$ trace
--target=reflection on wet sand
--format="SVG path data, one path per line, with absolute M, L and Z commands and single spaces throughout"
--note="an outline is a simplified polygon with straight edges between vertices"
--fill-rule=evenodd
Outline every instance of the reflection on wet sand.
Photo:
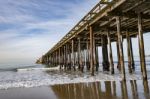
M 137 88 L 136 80 L 131 80 L 130 82 L 131 86 L 131 90 L 133 98 L 134 99 L 138 99 L 138 95 Z
M 144 80 L 145 81 L 139 80 L 133 80 L 129 81 L 105 81 L 89 83 L 86 83 L 70 84 L 57 85 L 51 86 L 51 87 L 58 99 L 150 99 L 149 87 L 149 83 L 150 81 Z

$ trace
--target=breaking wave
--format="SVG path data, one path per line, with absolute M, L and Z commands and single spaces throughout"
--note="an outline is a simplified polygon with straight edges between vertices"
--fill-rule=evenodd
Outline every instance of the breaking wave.
M 59 70 L 58 67 L 54 67 L 56 68 L 31 68 L 17 69 L 17 71 L 10 71 L 0 72 L 0 89 L 16 88 L 19 87 L 32 87 L 43 86 L 59 84 L 76 83 L 90 82 L 101 81 L 118 81 L 122 80 L 122 77 L 120 73 L 116 71 L 117 72 L 113 75 L 109 74 L 108 72 L 104 72 L 100 71 L 95 74 L 95 76 L 91 76 L 89 72 L 82 73 L 78 71 L 71 71 Z M 140 72 L 136 72 L 131 75 L 130 74 L 126 74 L 127 80 L 141 80 L 142 78 L 141 74 Z
M 103 73 L 102 68 L 100 65 L 99 71 L 95 73 L 95 76 L 91 76 L 89 71 L 84 71 L 84 73 L 83 73 L 79 71 L 71 71 L 59 70 L 59 67 L 54 67 L 48 68 L 45 66 L 41 66 L 41 65 L 39 66 L 30 66 L 18 68 L 12 68 L 4 69 L 0 69 L 0 89 L 16 88 L 21 87 L 32 87 L 45 86 L 59 84 L 76 83 L 80 83 L 102 81 L 120 81 L 122 80 L 122 76 L 120 72 L 116 69 L 114 75 L 112 75 L 108 72 L 104 72 Z M 133 74 L 129 74 L 128 72 L 127 65 L 125 66 L 126 68 L 126 80 L 141 80 L 142 78 L 139 63 L 137 63 L 135 64 L 136 68 L 135 72 Z M 147 67 L 148 79 L 150 79 L 150 66 L 148 62 Z
M 42 67 L 40 68 L 21 68 L 15 69 L 18 71 L 16 72 L 27 71 L 48 71 L 59 70 L 59 67 L 54 67 L 48 68 Z

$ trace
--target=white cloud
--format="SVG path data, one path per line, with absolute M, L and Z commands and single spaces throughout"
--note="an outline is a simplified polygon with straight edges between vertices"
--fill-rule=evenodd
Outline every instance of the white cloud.
M 33 62 L 39 57 L 43 54 L 45 53 L 57 43 L 74 25 L 92 8 L 99 0 L 84 0 L 79 3 L 73 3 L 67 4 L 66 1 L 63 5 L 62 3 L 64 3 L 60 0 L 0 0 L 0 53 L 0 63 L 2 63 L 23 62 L 23 61 L 27 63 L 29 62 Z M 7 29 L 3 29 L 3 26 L 8 26 L 6 25 L 10 24 L 10 27 Z M 149 38 L 146 39 L 146 43 L 148 39 Z M 74 2 L 72 1 L 67 1 L 70 2 Z M 145 50 L 148 52 L 148 49 Z
M 5 30 L 1 29 L 1 26 L 0 27 L 0 57 L 0 63 L 5 63 L 5 62 L 9 63 L 22 61 L 27 62 L 33 62 L 39 57 L 43 54 L 45 53 L 51 48 L 79 21 L 95 4 L 98 0 L 97 1 L 89 0 L 84 0 L 84 2 L 76 4 L 73 3 L 69 5 L 65 4 L 64 4 L 67 8 L 68 9 L 59 8 L 60 3 L 62 6 L 62 2 L 55 2 L 55 0 L 47 0 L 43 1 L 39 0 L 7 0 L 3 1 L 1 0 L 0 3 L 0 25 L 4 25 L 10 24 L 14 26 L 9 28 Z M 54 15 L 51 15 L 50 11 L 56 16 L 60 16 L 58 18 L 52 17 L 50 17 Z M 36 29 L 42 30 L 41 31 L 37 31 L 34 33 L 35 28 Z M 45 14 L 50 16 L 46 17 L 43 17 Z M 40 15 L 43 10 L 43 16 Z M 32 35 L 30 35 L 30 32 L 33 32 Z

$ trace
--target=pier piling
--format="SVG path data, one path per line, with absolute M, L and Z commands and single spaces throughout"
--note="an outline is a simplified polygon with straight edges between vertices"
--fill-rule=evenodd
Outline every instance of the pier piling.
M 50 65 L 51 66 L 55 66 L 60 65 L 60 68 L 64 67 L 64 69 L 69 69 L 73 68 L 75 71 L 75 66 L 78 66 L 78 69 L 83 72 L 85 70 L 84 67 L 85 65 L 88 71 L 89 69 L 91 73 L 91 75 L 94 75 L 94 72 L 99 70 L 99 58 L 101 58 L 99 54 L 99 49 L 97 48 L 101 47 L 102 49 L 102 60 L 102 65 L 103 71 L 109 71 L 110 69 L 111 74 L 114 74 L 114 68 L 115 68 L 113 60 L 112 42 L 116 43 L 117 56 L 118 58 L 117 63 L 117 67 L 121 72 L 123 81 L 124 80 L 126 79 L 125 72 L 124 54 L 123 49 L 123 40 L 127 38 L 127 49 L 128 63 L 129 73 L 133 73 L 135 69 L 134 57 L 133 53 L 132 44 L 132 38 L 137 37 L 138 37 L 139 51 L 140 60 L 141 68 L 143 79 L 147 79 L 147 73 L 145 60 L 144 41 L 143 34 L 146 33 L 150 33 L 150 7 L 149 9 L 150 3 L 146 0 L 111 0 L 108 2 L 101 2 L 101 1 L 88 13 L 60 40 L 57 44 L 44 55 L 42 57 L 42 61 L 41 63 Z

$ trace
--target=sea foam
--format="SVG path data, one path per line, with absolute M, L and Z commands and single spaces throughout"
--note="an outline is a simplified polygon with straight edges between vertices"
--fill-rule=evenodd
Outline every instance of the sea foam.
M 46 86 L 58 84 L 76 83 L 80 83 L 102 81 L 120 81 L 122 80 L 122 76 L 119 72 L 115 71 L 117 72 L 113 75 L 109 74 L 108 72 L 104 72 L 100 71 L 95 73 L 95 76 L 91 76 L 89 71 L 83 73 L 79 71 L 71 71 L 59 70 L 59 68 L 57 67 L 53 68 L 31 68 L 17 69 L 17 71 L 12 71 L 0 72 L 0 89 L 16 88 L 21 87 L 31 87 Z M 140 71 L 138 71 L 131 74 L 126 73 L 126 79 L 129 80 L 141 80 L 142 78 Z M 150 72 L 148 72 L 148 76 L 150 73 Z

